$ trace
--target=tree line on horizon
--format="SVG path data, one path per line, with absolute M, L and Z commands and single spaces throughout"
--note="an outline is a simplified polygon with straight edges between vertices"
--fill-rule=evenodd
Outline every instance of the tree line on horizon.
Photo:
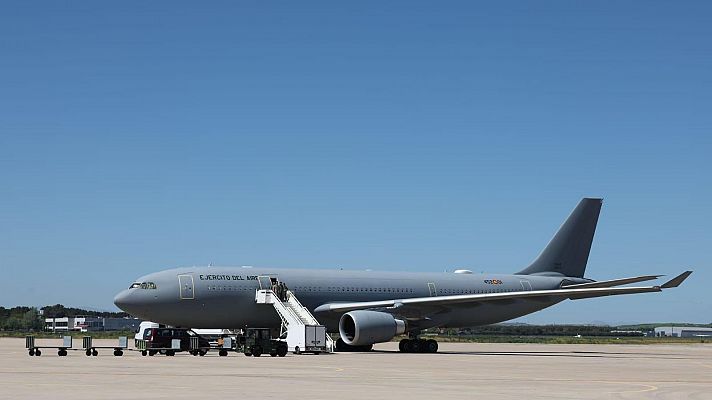
M 43 307 L 39 310 L 35 307 L 23 306 L 18 306 L 10 308 L 0 307 L 0 330 L 7 331 L 29 331 L 27 332 L 42 331 L 44 328 L 44 318 L 57 318 L 81 316 L 86 316 L 108 318 L 122 318 L 130 316 L 126 313 L 118 312 L 94 311 L 71 307 L 66 307 L 60 304 L 56 304 Z

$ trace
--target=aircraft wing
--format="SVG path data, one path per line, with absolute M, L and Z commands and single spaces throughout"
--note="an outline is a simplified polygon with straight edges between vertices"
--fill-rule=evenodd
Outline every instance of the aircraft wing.
M 478 303 L 507 300 L 544 298 L 577 299 L 617 295 L 654 292 L 659 292 L 665 289 L 679 286 L 693 271 L 686 271 L 661 286 L 621 287 L 568 288 L 549 290 L 539 290 L 497 293 L 439 296 L 360 302 L 328 303 L 315 308 L 315 312 L 346 312 L 356 310 L 383 308 L 397 308 L 405 306 L 411 307 L 442 306 L 455 304 Z

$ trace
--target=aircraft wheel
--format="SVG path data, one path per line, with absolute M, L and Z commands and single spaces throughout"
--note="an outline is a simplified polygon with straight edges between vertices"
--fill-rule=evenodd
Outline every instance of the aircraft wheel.
M 301 350 L 300 350 L 299 346 L 295 346 L 294 350 L 294 354 L 301 354 Z
M 149 356 L 155 356 L 157 352 L 154 350 L 149 350 L 148 353 Z
M 248 357 L 252 356 L 252 353 L 248 351 L 248 352 L 243 353 L 246 354 L 244 355 Z
M 35 349 L 31 348 L 33 349 L 30 349 L 28 352 L 29 356 L 35 356 Z
M 268 354 L 272 357 L 276 357 L 277 356 L 277 352 L 275 351 L 273 351 Z
M 223 349 L 222 348 L 219 352 L 219 356 L 224 357 L 228 355 L 228 354 L 227 350 Z
M 95 348 L 93 351 L 92 349 L 92 356 L 98 356 L 98 352 Z
M 86 356 L 91 356 L 91 349 L 87 349 L 85 352 Z
M 67 355 L 67 350 L 63 349 L 59 349 L 61 350 L 58 350 L 58 356 L 62 357 Z
M 438 342 L 432 339 L 426 341 L 426 345 L 425 347 L 428 353 L 436 353 L 438 350 Z
M 149 353 L 145 350 L 143 350 L 142 352 L 141 350 L 141 355 L 143 356 L 147 356 L 148 354 Z
M 35 356 L 41 356 L 41 351 L 40 349 L 36 349 L 35 354 Z
M 408 339 L 402 339 L 399 343 L 399 351 L 402 352 L 406 352 L 406 346 L 409 341 Z
M 203 350 L 199 350 L 199 352 L 198 353 L 200 357 L 201 355 L 201 357 L 206 355 L 207 352 Z

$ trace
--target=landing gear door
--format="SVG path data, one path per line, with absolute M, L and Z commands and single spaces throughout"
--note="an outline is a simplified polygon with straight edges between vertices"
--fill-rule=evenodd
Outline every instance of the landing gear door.
M 272 288 L 272 282 L 270 277 L 268 276 L 258 276 L 258 280 L 259 286 L 261 290 L 271 290 Z
M 182 300 L 187 300 L 194 299 L 194 283 L 192 275 L 178 275 L 179 282 L 180 298 Z

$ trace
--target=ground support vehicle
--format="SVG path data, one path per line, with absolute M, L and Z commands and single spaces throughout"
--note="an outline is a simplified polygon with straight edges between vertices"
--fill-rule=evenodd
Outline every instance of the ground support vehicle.
M 273 357 L 277 356 L 284 357 L 288 351 L 288 347 L 286 342 L 278 339 L 272 339 L 270 328 L 247 328 L 244 335 L 245 343 L 244 341 L 243 353 L 247 356 L 259 357 L 263 354 L 268 354 Z
M 210 348 L 210 343 L 204 338 L 189 329 L 177 328 L 151 328 L 145 330 L 144 339 L 138 341 L 137 347 L 141 352 L 143 356 L 153 356 L 159 353 L 169 356 L 173 356 L 178 352 L 187 351 L 195 355 L 205 355 Z
M 288 327 L 287 338 L 288 349 L 289 348 L 296 354 L 305 353 L 303 352 L 317 354 L 327 352 L 327 338 L 326 328 L 322 325 L 297 325 Z

